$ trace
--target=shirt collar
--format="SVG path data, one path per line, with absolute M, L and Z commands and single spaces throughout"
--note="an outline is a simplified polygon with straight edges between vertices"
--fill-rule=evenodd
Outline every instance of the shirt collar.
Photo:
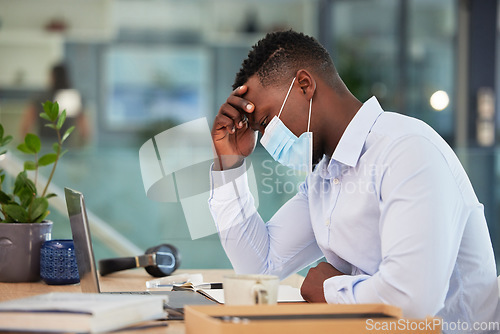
M 330 163 L 334 160 L 354 168 L 357 164 L 360 157 L 367 137 L 372 127 L 376 123 L 377 118 L 384 112 L 377 99 L 373 96 L 369 100 L 365 102 L 348 125 L 343 134 L 331 158 Z

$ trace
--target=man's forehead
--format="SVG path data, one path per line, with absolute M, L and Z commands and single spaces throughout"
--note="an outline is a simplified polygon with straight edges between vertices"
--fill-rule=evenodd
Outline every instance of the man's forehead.
M 243 85 L 247 86 L 247 92 L 242 97 L 250 102 L 254 105 L 254 112 L 246 114 L 251 124 L 258 124 L 268 116 L 273 116 L 278 114 L 281 105 L 286 94 L 286 87 L 282 87 L 274 85 L 269 85 L 263 86 L 257 75 L 254 75 L 247 80 L 247 82 Z
M 248 87 L 247 92 L 243 96 L 250 97 L 256 94 L 256 98 L 263 90 L 264 92 L 264 88 L 260 82 L 260 81 L 256 75 L 250 77 L 244 85 Z
M 263 86 L 258 78 L 255 75 L 249 78 L 245 84 L 248 88 L 246 93 L 242 97 L 246 99 L 254 104 L 257 108 L 262 106 L 266 106 L 273 103 L 278 102 L 284 97 L 279 88 L 271 85 L 267 86 Z

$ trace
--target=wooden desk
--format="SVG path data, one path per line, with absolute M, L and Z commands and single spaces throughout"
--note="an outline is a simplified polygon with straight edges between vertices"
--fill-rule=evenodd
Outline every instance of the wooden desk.
M 0 301 L 15 299 L 52 292 L 81 292 L 80 285 L 48 285 L 41 281 L 33 283 L 0 283 Z M 142 291 L 146 290 L 145 281 L 154 279 L 146 273 L 144 269 L 140 268 L 116 273 L 100 278 L 101 291 Z M 183 321 L 174 321 L 160 322 L 159 321 L 146 323 L 147 328 L 140 328 L 140 333 L 148 333 L 185 334 L 185 327 Z M 177 270 L 174 274 L 190 273 L 202 273 L 205 282 L 221 282 L 224 275 L 234 272 L 231 270 L 218 269 L 208 270 L 188 270 Z M 281 284 L 286 284 L 295 287 L 300 287 L 304 279 L 302 276 L 295 274 L 284 280 Z M 138 330 L 124 330 L 119 333 L 138 333 Z M 164 325 L 167 322 L 168 326 Z

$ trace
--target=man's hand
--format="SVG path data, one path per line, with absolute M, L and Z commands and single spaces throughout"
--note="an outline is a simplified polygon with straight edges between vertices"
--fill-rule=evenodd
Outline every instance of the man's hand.
M 326 303 L 324 292 L 323 284 L 326 279 L 336 276 L 345 275 L 330 264 L 326 262 L 321 262 L 315 267 L 310 269 L 301 287 L 301 295 L 306 301 L 311 302 Z
M 228 169 L 238 165 L 244 158 L 252 153 L 256 145 L 257 135 L 255 131 L 249 127 L 245 113 L 254 113 L 255 106 L 250 102 L 241 97 L 247 90 L 248 86 L 241 86 L 234 90 L 228 98 L 226 102 L 221 106 L 217 115 L 215 118 L 212 130 L 212 137 L 217 156 L 218 162 L 215 163 L 214 167 L 219 170 Z

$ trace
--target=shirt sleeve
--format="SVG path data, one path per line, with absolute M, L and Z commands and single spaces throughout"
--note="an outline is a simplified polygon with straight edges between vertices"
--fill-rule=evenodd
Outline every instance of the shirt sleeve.
M 375 275 L 337 276 L 324 281 L 325 299 L 330 303 L 384 303 L 401 307 L 406 317 L 423 317 L 436 314 L 443 307 L 465 224 L 463 199 L 447 160 L 437 148 L 425 138 L 412 135 L 396 143 L 381 157 L 382 171 L 375 181 L 380 203 L 380 213 L 379 230 L 381 241 L 382 260 Z
M 311 225 L 307 198 L 305 191 L 301 191 L 286 203 L 266 224 L 256 210 L 253 197 L 249 189 L 245 162 L 241 167 L 223 171 L 214 171 L 212 165 L 211 176 L 211 196 L 209 200 L 209 207 L 216 224 L 222 245 L 236 272 L 241 273 L 255 273 L 276 275 L 283 279 L 323 256 L 316 242 Z

